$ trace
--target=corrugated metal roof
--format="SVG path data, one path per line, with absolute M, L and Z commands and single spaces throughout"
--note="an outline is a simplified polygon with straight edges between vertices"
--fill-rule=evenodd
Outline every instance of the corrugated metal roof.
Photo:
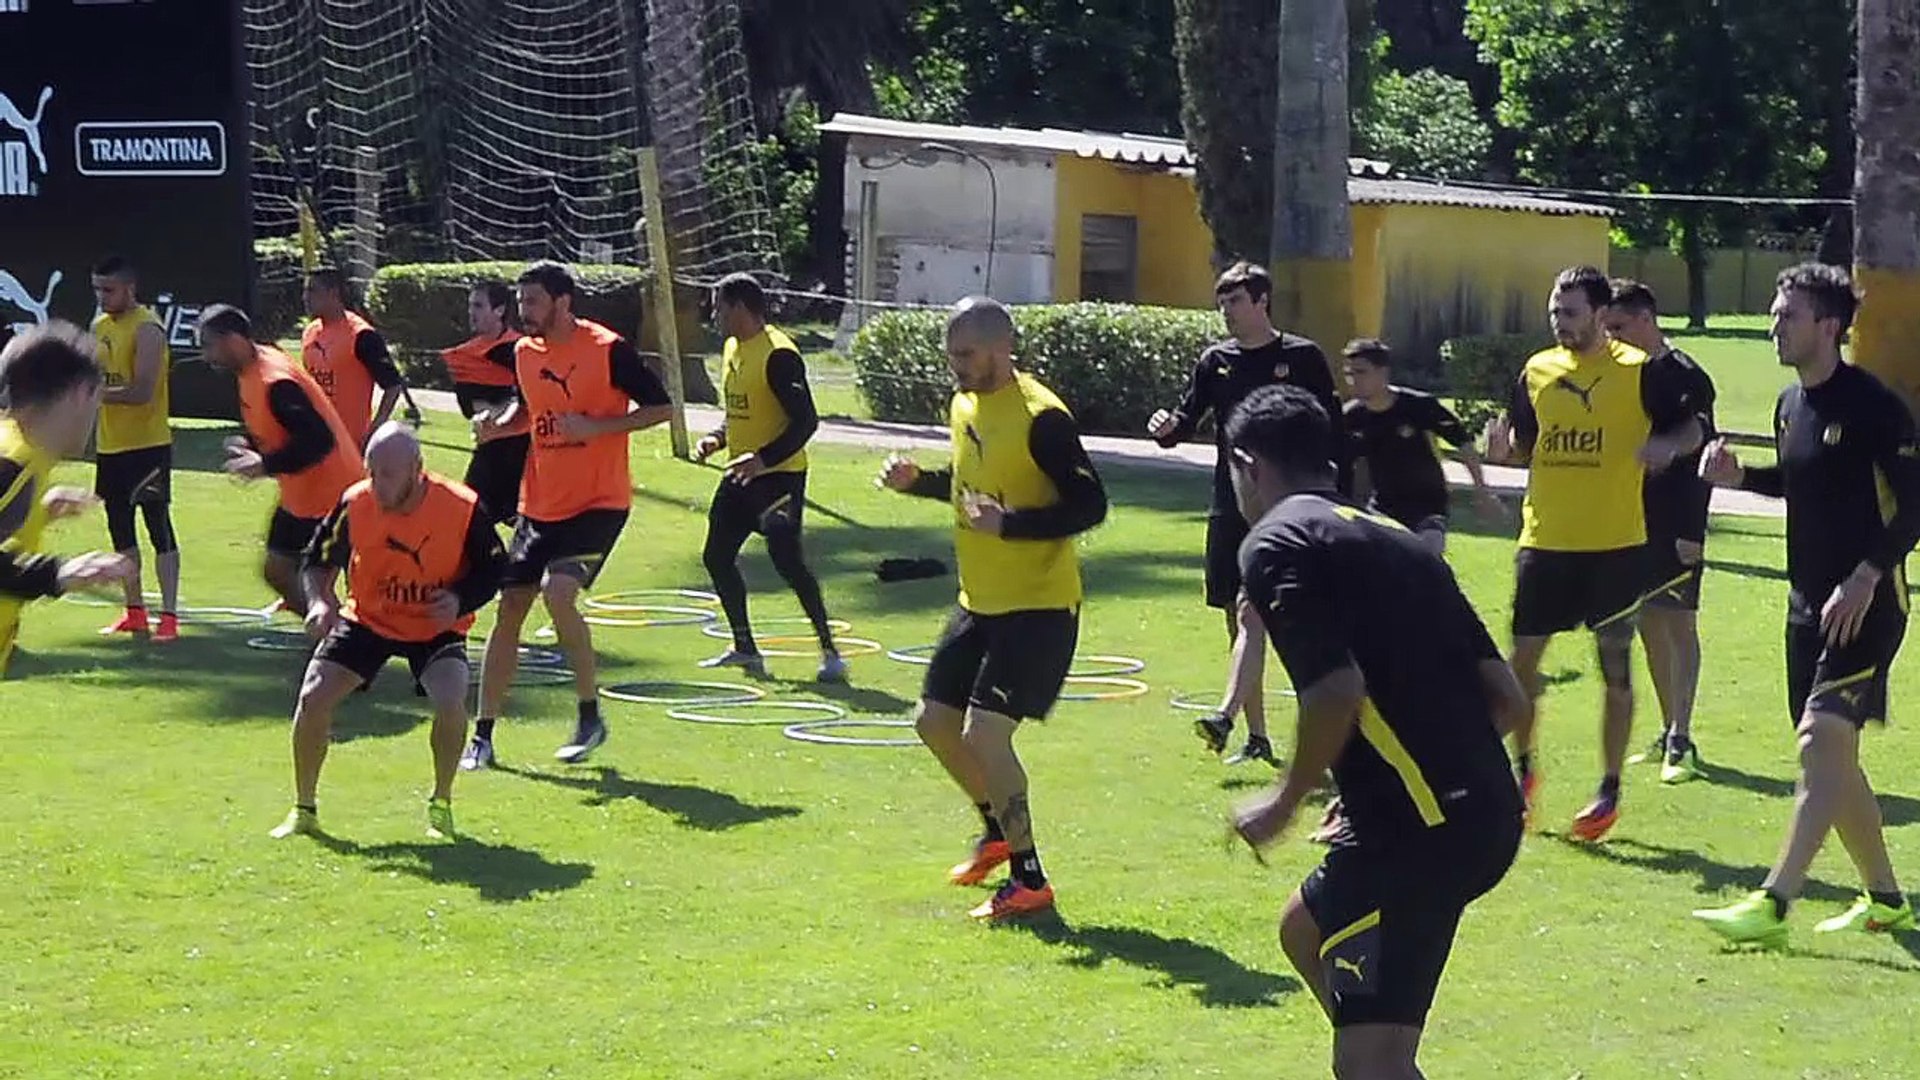
M 818 129 L 826 133 L 890 138 L 918 142 L 942 142 L 966 146 L 1020 149 L 1126 163 L 1191 168 L 1196 159 L 1183 139 L 1160 136 L 1041 128 L 988 127 L 911 122 L 841 112 Z M 1389 164 L 1364 158 L 1349 158 L 1351 175 L 1384 177 L 1390 174 Z
M 1427 205 L 1489 209 L 1563 216 L 1586 215 L 1608 217 L 1615 212 L 1609 208 L 1592 204 L 1427 181 L 1354 177 L 1349 182 L 1349 198 L 1352 203 L 1375 204 Z

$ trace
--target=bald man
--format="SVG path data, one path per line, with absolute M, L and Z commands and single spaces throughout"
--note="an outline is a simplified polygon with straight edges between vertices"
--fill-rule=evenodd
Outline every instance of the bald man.
M 902 456 L 889 457 L 879 483 L 894 490 L 952 503 L 960 583 L 959 602 L 930 658 L 916 722 L 919 736 L 979 810 L 985 828 L 968 859 L 948 871 L 953 885 L 978 886 L 1002 863 L 1010 863 L 1010 878 L 970 915 L 995 921 L 1050 908 L 1055 897 L 1037 856 L 1029 807 L 1027 775 L 1013 748 L 1012 737 L 1021 721 L 1043 719 L 1058 698 L 1075 652 L 1082 589 L 1074 537 L 1105 520 L 1108 500 L 1068 409 L 1054 393 L 1013 365 L 1014 329 L 1008 309 L 986 297 L 970 297 L 956 306 L 947 326 L 946 349 L 959 390 L 951 404 L 952 462 L 948 469 L 924 470 Z
M 372 681 L 390 658 L 403 657 L 433 707 L 434 790 L 428 805 L 428 835 L 439 840 L 454 837 L 451 790 L 469 724 L 465 701 L 470 684 L 466 637 L 474 613 L 497 593 L 506 557 L 488 514 L 469 487 L 424 470 L 419 444 L 412 430 L 390 421 L 375 430 L 366 448 L 368 478 L 349 487 L 307 548 L 301 570 L 308 598 L 307 631 L 320 642 L 306 670 L 294 716 L 293 751 L 296 795 L 294 808 L 272 837 L 318 833 L 316 786 L 328 749 L 333 712 L 348 695 Z M 348 597 L 343 605 L 336 595 L 336 577 L 345 571 Z

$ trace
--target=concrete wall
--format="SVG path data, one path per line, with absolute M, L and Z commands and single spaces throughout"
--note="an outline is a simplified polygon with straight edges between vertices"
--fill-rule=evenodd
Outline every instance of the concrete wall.
M 1711 252 L 1706 280 L 1707 310 L 1711 313 L 1767 314 L 1774 295 L 1774 281 L 1779 271 L 1813 257 L 1812 253 L 1761 249 L 1722 249 Z M 1686 266 L 1683 260 L 1671 251 L 1614 248 L 1608 264 L 1610 275 L 1638 279 L 1653 289 L 1664 314 L 1685 314 L 1688 307 Z

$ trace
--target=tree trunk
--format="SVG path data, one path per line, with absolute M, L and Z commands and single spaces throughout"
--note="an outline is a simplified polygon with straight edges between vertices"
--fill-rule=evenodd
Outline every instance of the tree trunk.
M 1706 329 L 1710 297 L 1707 293 L 1707 277 L 1711 253 L 1703 239 L 1699 212 L 1690 211 L 1682 214 L 1680 221 L 1680 254 L 1686 266 L 1688 327 L 1694 330 Z
M 1900 391 L 1911 404 L 1920 399 L 1920 7 L 1911 0 L 1859 0 L 1859 69 L 1857 110 L 1858 156 L 1855 186 L 1855 274 L 1865 298 L 1856 323 L 1854 359 Z
M 1276 111 L 1271 261 L 1274 281 L 1273 312 L 1276 324 L 1311 337 L 1331 354 L 1342 347 L 1355 331 L 1352 297 L 1352 227 L 1348 193 L 1349 120 L 1347 78 L 1349 30 L 1345 0 L 1282 0 L 1279 21 L 1278 107 Z

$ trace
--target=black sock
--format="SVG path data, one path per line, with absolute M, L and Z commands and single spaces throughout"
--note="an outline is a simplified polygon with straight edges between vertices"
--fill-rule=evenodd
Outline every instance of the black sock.
M 747 654 L 757 654 L 757 645 L 750 628 L 735 628 L 733 635 L 733 647 L 736 652 Z
M 1527 752 L 1522 752 L 1517 754 L 1515 759 L 1518 772 L 1522 775 L 1530 774 L 1532 770 L 1532 755 Z
M 1013 879 L 1025 887 L 1036 890 L 1045 886 L 1047 882 L 1035 849 L 1012 853 L 1010 873 Z
M 602 723 L 597 699 L 578 702 L 578 716 L 581 724 L 597 725 Z
M 1874 902 L 1895 909 L 1903 907 L 1906 901 L 1904 895 L 1898 891 L 1887 892 L 1869 891 L 1869 897 Z
M 1611 798 L 1616 800 L 1619 798 L 1621 782 L 1618 774 L 1607 774 L 1603 779 L 1599 787 L 1599 795 L 1604 798 Z
M 496 721 L 492 718 L 481 718 L 475 722 L 474 737 L 479 740 L 491 742 Z
M 1776 919 L 1785 919 L 1789 906 L 1789 900 L 1778 892 L 1772 889 L 1767 889 L 1766 894 L 1772 905 Z
M 991 804 L 983 802 L 976 805 L 984 824 L 984 839 L 988 841 L 1004 841 L 1004 835 L 1000 824 L 992 812 Z
M 296 809 L 302 811 L 312 814 L 317 814 L 317 804 L 296 804 Z

